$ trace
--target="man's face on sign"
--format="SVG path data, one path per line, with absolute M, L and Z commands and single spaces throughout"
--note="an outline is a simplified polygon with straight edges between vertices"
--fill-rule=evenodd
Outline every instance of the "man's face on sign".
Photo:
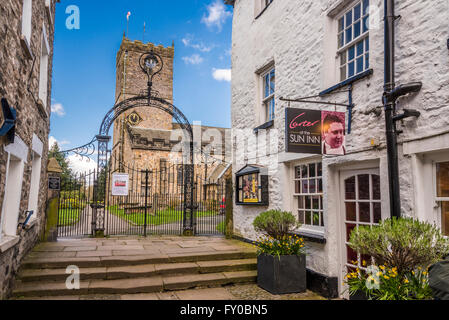
M 336 149 L 341 147 L 344 141 L 344 129 L 343 124 L 338 122 L 333 122 L 329 127 L 329 128 L 325 134 L 325 140 L 327 144 L 331 146 L 331 148 Z

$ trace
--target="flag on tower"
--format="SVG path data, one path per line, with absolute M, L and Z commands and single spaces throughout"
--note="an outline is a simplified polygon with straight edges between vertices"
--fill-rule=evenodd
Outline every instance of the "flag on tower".
M 131 12 L 128 12 L 127 15 L 127 19 L 129 22 L 129 18 L 131 14 Z

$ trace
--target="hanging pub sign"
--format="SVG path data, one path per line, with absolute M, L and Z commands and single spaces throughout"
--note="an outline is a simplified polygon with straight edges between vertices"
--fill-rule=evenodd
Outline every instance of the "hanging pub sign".
M 328 111 L 310 110 L 291 108 L 286 108 L 286 152 L 291 153 L 317 154 L 328 155 L 346 155 L 345 127 L 345 113 Z
M 115 196 L 128 196 L 129 190 L 129 175 L 127 174 L 117 173 L 112 175 L 112 195 Z
M 264 167 L 256 165 L 247 165 L 236 174 L 236 178 L 237 184 L 236 193 L 237 205 L 268 205 L 268 176 Z

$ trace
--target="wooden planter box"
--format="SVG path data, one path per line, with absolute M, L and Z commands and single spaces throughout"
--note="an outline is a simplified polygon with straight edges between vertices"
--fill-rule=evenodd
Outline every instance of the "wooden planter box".
M 258 256 L 257 267 L 258 274 L 257 281 L 258 286 L 271 293 L 279 295 L 279 294 L 300 293 L 305 292 L 307 288 L 306 277 L 306 255 L 294 256 L 279 256 L 263 255 Z

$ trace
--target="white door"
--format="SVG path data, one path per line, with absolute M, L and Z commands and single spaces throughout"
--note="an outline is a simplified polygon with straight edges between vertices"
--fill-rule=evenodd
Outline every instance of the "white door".
M 346 171 L 340 171 L 340 204 L 341 208 L 340 213 L 340 225 L 342 238 L 341 241 L 341 280 L 348 272 L 354 272 L 358 267 L 362 270 L 374 262 L 370 256 L 361 255 L 350 248 L 348 244 L 351 231 L 360 226 L 372 226 L 377 224 L 382 220 L 381 203 L 381 187 L 379 169 L 366 169 L 368 170 Z

